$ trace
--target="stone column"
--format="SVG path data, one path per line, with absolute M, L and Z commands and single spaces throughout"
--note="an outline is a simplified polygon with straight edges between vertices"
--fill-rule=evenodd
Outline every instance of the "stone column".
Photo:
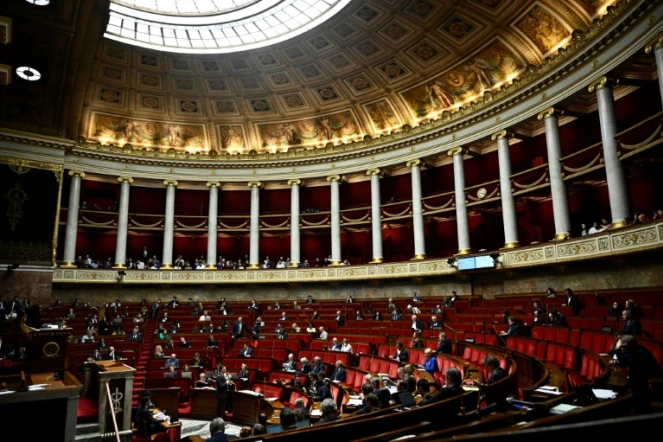
M 340 218 L 340 205 L 339 186 L 341 178 L 339 175 L 333 175 L 326 178 L 329 183 L 330 181 L 331 193 L 331 262 L 331 266 L 339 266 L 341 262 L 341 241 Z
M 454 177 L 455 203 L 457 227 L 458 247 L 458 255 L 463 255 L 471 253 L 468 212 L 467 213 L 465 187 L 464 164 L 463 156 L 467 153 L 467 149 L 460 147 L 455 147 L 448 151 L 448 155 L 452 157 L 453 163 Z
M 67 213 L 67 220 L 64 245 L 63 261 L 61 267 L 68 268 L 76 268 L 75 260 L 77 232 L 78 228 L 78 218 L 80 199 L 81 180 L 86 174 L 81 171 L 70 170 L 69 174 L 72 178 L 70 188 L 69 201 Z
M 118 218 L 118 225 L 116 242 L 115 263 L 113 268 L 120 269 L 126 269 L 126 249 L 127 243 L 128 221 L 130 190 L 130 186 L 133 182 L 132 177 L 118 177 L 118 181 L 121 185 Z
M 291 210 L 290 225 L 291 229 L 290 236 L 290 262 L 289 267 L 295 268 L 299 266 L 301 258 L 300 255 L 300 204 L 299 189 L 302 184 L 301 180 L 297 179 L 292 179 L 287 182 L 291 189 Z
M 572 228 L 571 223 L 566 187 L 563 178 L 563 174 L 561 160 L 561 143 L 560 138 L 558 116 L 564 112 L 554 108 L 550 108 L 538 114 L 538 120 L 543 120 L 545 124 L 546 134 L 548 165 L 552 198 L 555 229 L 556 233 L 554 239 L 558 241 L 567 239 Z
M 218 267 L 216 266 L 217 254 L 217 235 L 218 213 L 218 192 L 221 185 L 219 182 L 206 182 L 210 190 L 209 195 L 208 226 L 207 262 L 206 269 L 214 270 Z
M 663 34 L 657 36 L 656 39 L 646 46 L 645 51 L 648 55 L 653 51 L 655 56 L 659 85 L 659 90 L 661 95 L 661 99 L 663 103 Z
M 255 269 L 260 268 L 259 257 L 259 239 L 260 241 L 259 232 L 259 191 L 262 184 L 261 182 L 249 182 L 248 185 L 251 190 L 250 219 L 250 243 L 249 264 L 248 268 Z
M 167 187 L 164 229 L 163 252 L 161 269 L 173 269 L 173 251 L 174 229 L 175 201 L 175 193 L 178 182 L 174 180 L 166 180 L 162 183 Z
M 421 181 L 421 176 L 420 171 L 422 162 L 420 160 L 416 159 L 407 162 L 406 166 L 411 169 L 412 205 L 414 240 L 414 248 L 415 256 L 411 259 L 418 260 L 422 260 L 426 258 L 425 243 L 425 236 L 423 218 L 422 196 Z
M 383 263 L 382 235 L 381 212 L 380 178 L 382 177 L 382 173 L 380 169 L 376 168 L 367 171 L 366 174 L 370 176 L 371 182 L 371 220 L 372 242 L 372 248 L 373 258 L 371 263 Z
M 497 140 L 498 157 L 499 161 L 500 187 L 505 238 L 505 242 L 504 249 L 519 247 L 515 201 L 513 197 L 511 185 L 511 169 L 509 145 L 509 139 L 514 135 L 503 130 L 492 135 L 491 140 Z
M 615 137 L 617 133 L 617 127 L 614 103 L 613 86 L 619 82 L 605 77 L 601 77 L 589 86 L 589 93 L 596 90 L 603 148 L 603 153 L 609 196 L 612 224 L 614 228 L 626 226 L 625 219 L 630 216 L 629 191 L 624 172 L 618 153 L 618 143 Z

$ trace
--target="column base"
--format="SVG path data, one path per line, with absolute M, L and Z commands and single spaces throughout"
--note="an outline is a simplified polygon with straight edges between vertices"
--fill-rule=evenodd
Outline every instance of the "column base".
M 260 265 L 255 263 L 250 263 L 247 267 L 247 269 L 259 269 L 260 267 Z
M 516 242 L 507 242 L 502 249 L 511 249 L 519 247 L 520 245 L 518 241 L 514 241 Z
M 559 233 L 555 234 L 554 239 L 554 241 L 563 241 L 569 238 L 569 236 L 568 232 L 561 232 L 563 233 Z
M 459 249 L 457 253 L 454 255 L 467 255 L 472 253 L 472 249 L 466 248 L 468 249 Z
M 618 220 L 612 222 L 609 227 L 609 230 L 621 228 L 627 226 L 625 220 Z
M 66 261 L 66 262 L 61 263 L 60 267 L 63 268 L 77 268 L 77 265 L 73 262 Z
M 378 258 L 373 258 L 373 260 L 368 263 L 372 264 L 376 264 L 383 263 L 383 258 L 381 257 L 376 257 Z
M 126 265 L 122 263 L 115 263 L 112 268 L 115 269 L 122 270 L 127 269 Z
M 426 259 L 427 256 L 424 254 L 418 254 L 411 258 L 411 260 L 422 260 Z
M 205 270 L 217 270 L 217 265 L 215 264 L 208 264 L 205 266 Z
M 299 262 L 291 262 L 288 266 L 288 268 L 298 268 L 300 264 Z
M 336 267 L 341 266 L 341 261 L 330 261 L 332 262 L 328 265 L 331 267 Z
M 160 268 L 162 270 L 171 270 L 173 269 L 173 265 L 171 264 L 162 264 Z

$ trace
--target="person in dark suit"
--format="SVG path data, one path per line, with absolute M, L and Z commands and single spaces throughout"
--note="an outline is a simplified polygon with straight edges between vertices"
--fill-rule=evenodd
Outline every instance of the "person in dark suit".
M 141 342 L 142 340 L 142 335 L 140 331 L 139 327 L 134 327 L 131 333 L 128 335 L 127 340 L 130 341 L 134 341 Z
M 341 351 L 341 344 L 339 343 L 337 338 L 333 338 L 332 341 L 331 345 L 329 349 L 329 350 L 334 351 Z
M 307 358 L 304 357 L 300 359 L 301 365 L 300 371 L 305 374 L 311 373 L 312 367 Z
M 114 361 L 120 360 L 121 358 L 118 352 L 116 352 L 115 348 L 111 346 L 107 355 L 107 360 Z
M 205 373 L 200 373 L 199 378 L 195 385 L 195 388 L 206 388 L 211 386 L 211 383 L 209 379 L 208 380 Z
M 138 428 L 139 436 L 148 437 L 161 431 L 160 422 L 154 416 L 152 411 L 149 410 L 149 406 L 150 398 L 142 398 L 136 413 L 136 423 Z
M 232 329 L 231 333 L 232 337 L 236 339 L 241 337 L 243 335 L 245 327 L 242 321 L 242 317 L 239 317 L 232 327 Z
M 346 318 L 342 315 L 341 311 L 337 311 L 334 319 L 336 320 L 338 326 L 340 326 L 344 325 L 345 319 Z
M 548 318 L 549 316 L 549 324 L 552 325 L 566 326 L 567 324 L 566 318 L 561 312 L 554 310 L 549 313 Z
M 565 291 L 566 299 L 566 305 L 571 308 L 574 316 L 579 316 L 582 305 L 578 296 L 573 293 L 572 289 L 566 287 Z
M 633 394 L 634 402 L 634 407 L 638 410 L 646 409 L 651 399 L 651 392 L 649 382 L 650 378 L 661 376 L 661 368 L 655 358 L 649 350 L 638 343 L 636 337 L 629 335 L 623 335 L 618 341 L 613 352 L 617 359 L 610 362 L 613 365 L 618 365 L 629 369 L 628 385 Z
M 211 437 L 206 439 L 205 442 L 227 442 L 228 440 L 235 439 L 235 437 L 225 434 L 225 421 L 221 418 L 217 417 L 210 422 L 209 429 Z
M 396 343 L 396 347 L 397 347 L 394 359 L 398 360 L 401 363 L 408 362 L 409 358 L 408 352 L 407 351 L 404 347 L 403 342 L 399 339 Z
M 422 405 L 426 405 L 432 403 L 441 401 L 450 398 L 461 395 L 463 391 L 461 387 L 462 377 L 460 371 L 454 367 L 449 367 L 445 373 L 445 386 L 441 388 L 432 394 L 430 393 L 425 396 Z
M 545 315 L 541 315 L 538 310 L 534 310 L 534 316 L 532 324 L 532 326 L 537 326 L 546 325 L 546 319 Z
M 240 357 L 252 357 L 253 355 L 253 349 L 248 346 L 248 344 L 244 344 L 239 354 Z
M 217 339 L 212 335 L 210 335 L 206 345 L 208 348 L 215 347 L 219 348 L 219 343 Z
M 364 317 L 361 311 L 360 310 L 356 310 L 355 315 L 355 320 L 364 320 Z
M 609 309 L 606 316 L 611 317 L 620 318 L 624 309 L 623 309 L 617 301 L 614 301 L 610 309 Z
M 541 307 L 539 302 L 537 301 L 533 301 L 533 313 L 531 314 L 535 315 L 537 311 L 541 317 L 545 317 L 546 316 L 546 312 L 545 308 Z
M 438 345 L 436 349 L 436 353 L 443 354 L 451 354 L 453 350 L 451 341 L 450 341 L 446 338 L 446 334 L 443 332 L 439 334 Z
M 343 367 L 342 361 L 338 360 L 340 361 L 336 361 L 335 366 L 335 370 L 332 374 L 331 378 L 330 378 L 332 382 L 338 381 L 339 382 L 345 382 L 346 378 L 346 371 Z
M 317 376 L 321 373 L 325 374 L 325 368 L 320 357 L 316 356 L 313 361 L 313 365 L 311 371 L 311 373 Z
M 411 329 L 417 331 L 423 330 L 423 323 L 422 321 L 418 319 L 416 315 L 412 315 L 411 318 L 412 323 L 411 324 Z
M 238 373 L 238 378 L 241 379 L 249 379 L 250 375 L 250 373 L 247 367 L 247 364 L 243 363 L 242 363 L 240 371 Z
M 435 315 L 431 317 L 431 321 L 429 323 L 429 329 L 434 330 L 441 330 L 443 326 L 442 322 L 438 319 L 439 318 Z
M 332 422 L 340 419 L 338 408 L 336 404 L 333 399 L 329 398 L 324 400 L 323 400 L 320 406 L 321 415 L 321 419 L 315 424 L 322 424 L 320 423 Z
M 217 417 L 221 417 L 225 415 L 226 401 L 227 401 L 229 388 L 228 381 L 226 377 L 227 372 L 227 368 L 225 366 L 221 366 L 219 375 L 216 377 L 217 401 Z
M 500 380 L 505 378 L 507 376 L 507 372 L 503 369 L 500 366 L 499 360 L 493 356 L 487 355 L 483 360 L 483 364 L 491 374 L 486 384 L 492 384 Z
M 625 309 L 622 313 L 622 322 L 623 320 L 622 328 L 619 334 L 622 335 L 640 336 L 642 333 L 642 328 L 640 323 L 638 319 L 634 318 L 630 309 Z
M 508 326 L 505 332 L 500 332 L 500 335 L 505 336 L 518 336 L 521 334 L 521 330 L 514 317 L 510 316 L 509 318 L 508 316 Z

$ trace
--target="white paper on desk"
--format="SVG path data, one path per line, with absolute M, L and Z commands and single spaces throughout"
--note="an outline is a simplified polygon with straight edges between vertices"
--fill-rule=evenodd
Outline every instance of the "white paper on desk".
M 392 394 L 396 394 L 398 392 L 398 388 L 394 386 L 391 386 L 387 387 L 391 395 Z
M 352 406 L 362 406 L 363 404 L 362 400 L 360 399 L 349 399 L 347 403 L 347 405 Z
M 320 410 L 319 409 L 315 409 L 310 412 L 311 417 L 312 416 L 321 416 L 322 414 Z
M 593 392 L 597 399 L 603 400 L 610 399 L 614 399 L 616 398 L 616 394 L 614 391 L 606 389 L 592 389 Z
M 561 395 L 564 393 L 558 392 L 560 391 L 546 389 L 542 388 L 538 388 L 538 389 L 533 390 L 540 393 L 544 393 L 554 395 Z

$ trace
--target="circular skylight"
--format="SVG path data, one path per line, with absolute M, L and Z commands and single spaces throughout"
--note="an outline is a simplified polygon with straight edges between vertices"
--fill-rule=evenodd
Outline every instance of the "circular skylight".
M 38 81 L 41 77 L 41 73 L 35 69 L 31 67 L 25 66 L 21 66 L 16 69 L 16 74 L 21 78 L 27 81 Z
M 353 0 L 111 0 L 109 20 L 104 37 L 142 47 L 179 53 L 228 53 L 264 47 L 292 38 L 311 29 L 332 17 Z

